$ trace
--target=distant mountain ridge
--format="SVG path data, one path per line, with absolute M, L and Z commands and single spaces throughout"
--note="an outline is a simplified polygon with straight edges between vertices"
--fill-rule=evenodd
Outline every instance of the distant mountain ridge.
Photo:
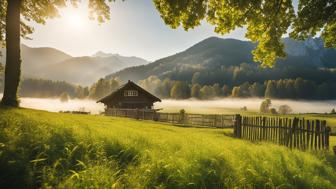
M 198 67 L 204 69 L 212 70 L 219 69 L 223 66 L 238 66 L 242 63 L 251 63 L 257 67 L 260 65 L 253 62 L 252 51 L 257 45 L 249 41 L 243 41 L 235 39 L 224 39 L 216 37 L 210 37 L 192 46 L 184 51 L 168 57 L 160 59 L 154 62 L 149 64 L 125 69 L 107 76 L 107 78 L 117 77 L 125 81 L 129 80 L 139 81 L 153 75 L 163 78 L 172 73 L 176 74 L 182 70 L 194 69 Z M 323 42 L 321 38 L 310 38 L 304 41 L 298 41 L 288 38 L 284 38 L 285 50 L 287 53 L 287 58 L 278 60 L 275 67 L 280 69 L 287 67 L 298 67 L 302 66 L 306 67 L 325 68 L 332 68 L 336 67 L 336 49 L 328 49 L 323 47 Z M 190 73 L 191 76 L 194 73 Z
M 36 78 L 67 81 L 71 83 L 85 85 L 90 85 L 100 78 L 106 75 L 123 69 L 129 67 L 142 65 L 149 63 L 146 60 L 138 57 L 128 57 L 117 54 L 113 54 L 98 52 L 94 56 L 73 57 L 57 49 L 46 47 L 34 48 L 21 44 L 22 68 L 22 73 L 23 77 Z M 0 49 L 3 55 L 0 59 L 0 62 L 5 63 L 5 49 Z

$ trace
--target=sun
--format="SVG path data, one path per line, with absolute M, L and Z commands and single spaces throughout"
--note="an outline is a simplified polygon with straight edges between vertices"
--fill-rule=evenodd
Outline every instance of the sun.
M 88 19 L 88 15 L 84 13 L 84 11 L 78 8 L 66 8 L 68 9 L 64 9 L 61 13 L 61 17 L 64 22 L 68 28 L 76 30 L 81 29 L 83 29 L 89 24 L 87 23 Z
M 75 28 L 83 28 L 84 26 L 84 17 L 77 12 L 72 12 L 74 13 L 71 13 L 67 16 L 68 24 L 74 27 Z

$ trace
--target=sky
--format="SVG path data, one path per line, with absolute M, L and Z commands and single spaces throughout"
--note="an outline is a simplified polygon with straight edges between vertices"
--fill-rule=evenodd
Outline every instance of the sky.
M 98 51 L 102 51 L 108 53 L 117 53 L 126 56 L 137 56 L 152 61 L 180 52 L 209 37 L 214 36 L 225 38 L 234 38 L 244 40 L 244 29 L 238 29 L 229 34 L 223 36 L 215 33 L 213 27 L 205 22 L 200 26 L 192 30 L 186 31 L 182 29 L 171 29 L 169 26 L 165 25 L 158 12 L 155 8 L 152 0 L 128 0 L 124 1 L 119 0 L 111 4 L 111 19 L 102 24 L 88 19 L 88 14 L 87 3 L 82 2 L 78 8 L 68 7 L 60 10 L 60 17 L 48 20 L 45 25 L 31 23 L 35 30 L 29 37 L 33 40 L 22 40 L 23 43 L 32 47 L 50 47 L 58 49 L 67 53 L 73 56 L 88 56 L 92 55 Z

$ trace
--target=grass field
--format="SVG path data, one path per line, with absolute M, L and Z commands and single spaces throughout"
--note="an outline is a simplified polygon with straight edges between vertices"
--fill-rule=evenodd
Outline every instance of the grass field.
M 204 114 L 234 114 L 251 115 L 256 116 L 254 115 L 267 116 L 282 116 L 284 115 L 265 114 L 259 113 L 259 112 L 255 110 L 243 111 L 239 109 L 229 108 L 218 108 L 210 107 L 212 108 L 207 107 L 209 108 L 194 108 L 190 109 L 187 108 L 185 109 L 187 113 Z M 336 136 L 336 115 L 326 114 L 289 114 L 291 115 L 286 115 L 286 117 L 297 117 L 314 120 L 314 119 L 325 120 L 327 121 L 327 125 L 332 128 L 332 134 Z M 170 107 L 168 108 L 163 108 L 165 109 L 161 112 L 167 112 L 174 113 L 179 112 L 180 108 L 174 108 Z
M 147 121 L 139 121 L 128 119 L 96 116 L 63 114 L 24 109 L 0 109 L 0 186 L 7 188 L 170 188 L 322 188 L 336 188 L 336 157 L 330 152 L 303 152 L 267 143 L 253 143 L 230 137 L 232 130 L 190 128 L 178 127 Z M 336 140 L 332 138 L 335 145 Z

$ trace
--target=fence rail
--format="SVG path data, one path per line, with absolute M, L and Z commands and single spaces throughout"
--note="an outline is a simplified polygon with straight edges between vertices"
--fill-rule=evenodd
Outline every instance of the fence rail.
M 246 139 L 254 141 L 271 141 L 278 144 L 287 146 L 291 148 L 297 148 L 303 150 L 310 149 L 314 150 L 325 149 L 329 149 L 329 143 L 330 127 L 327 128 L 326 121 L 316 120 L 308 120 L 296 118 L 265 117 L 245 116 L 236 115 L 235 118 L 234 135 L 238 138 Z
M 179 125 L 199 127 L 205 127 L 224 128 L 233 127 L 233 123 L 234 115 L 214 115 L 198 114 L 176 113 L 164 113 L 158 112 L 151 110 L 147 110 L 125 109 L 107 109 L 105 112 L 106 115 L 111 116 L 121 117 L 125 117 L 144 120 L 150 120 L 169 123 Z

